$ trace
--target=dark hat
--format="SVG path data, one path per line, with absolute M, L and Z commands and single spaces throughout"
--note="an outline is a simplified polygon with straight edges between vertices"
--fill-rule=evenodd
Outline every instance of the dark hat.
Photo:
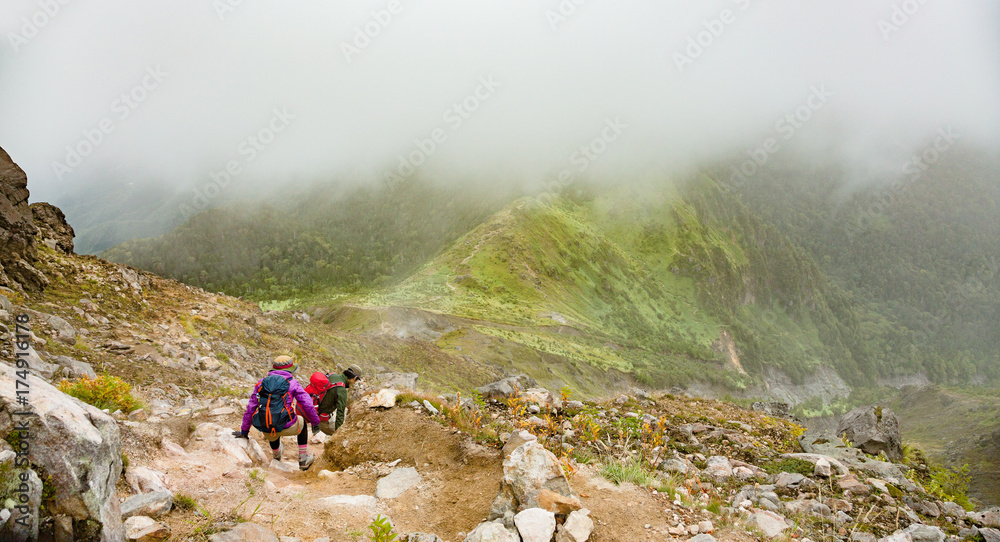
M 362 378 L 362 372 L 360 368 L 356 365 L 353 364 L 343 371 L 343 373 L 346 378 L 358 378 L 358 379 Z

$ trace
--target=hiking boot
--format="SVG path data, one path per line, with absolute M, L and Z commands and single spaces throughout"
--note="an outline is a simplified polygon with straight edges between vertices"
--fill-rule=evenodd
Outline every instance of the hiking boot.
M 302 471 L 309 469 L 315 460 L 315 455 L 308 453 L 304 456 L 301 456 L 299 460 L 299 466 Z
M 273 455 L 274 459 L 280 461 L 282 457 L 283 453 L 283 445 L 284 444 L 279 441 L 279 446 L 277 450 L 272 450 Z

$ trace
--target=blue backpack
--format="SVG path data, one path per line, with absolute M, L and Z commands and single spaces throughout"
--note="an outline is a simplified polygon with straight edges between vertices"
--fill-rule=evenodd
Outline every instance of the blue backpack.
M 289 380 L 279 375 L 268 375 L 257 384 L 258 405 L 252 419 L 252 425 L 261 432 L 273 436 L 282 431 L 296 420 L 295 412 L 288 408 L 287 398 L 289 394 L 290 387 Z

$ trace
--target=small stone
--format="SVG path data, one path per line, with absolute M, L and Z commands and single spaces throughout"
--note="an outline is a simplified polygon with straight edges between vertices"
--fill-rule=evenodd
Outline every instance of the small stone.
M 558 531 L 556 535 L 556 542 L 585 542 L 594 530 L 594 522 L 589 516 L 589 510 L 585 509 L 580 509 L 569 514 L 565 522 L 558 527 Z
M 824 458 L 817 459 L 814 469 L 814 476 L 828 478 L 832 475 L 832 467 L 829 461 Z
M 778 514 L 768 511 L 763 511 L 752 514 L 745 522 L 749 525 L 758 528 L 767 538 L 774 538 L 789 527 L 784 518 Z
M 283 472 L 288 473 L 293 473 L 299 470 L 297 466 L 292 466 L 291 464 L 287 463 L 274 459 L 272 459 L 269 466 L 273 469 Z
M 707 520 L 703 520 L 698 523 L 699 528 L 701 533 L 714 533 L 714 526 L 712 522 Z
M 421 482 L 422 478 L 415 468 L 401 468 L 395 470 L 389 475 L 379 480 L 377 484 L 375 496 L 380 499 L 394 499 L 401 495 L 409 489 Z
M 397 390 L 388 388 L 381 390 L 377 393 L 369 398 L 368 403 L 369 408 L 390 408 L 394 407 L 397 399 L 401 392 Z
M 514 516 L 514 522 L 523 542 L 549 542 L 556 528 L 555 515 L 551 512 L 537 508 L 529 508 L 519 513 Z
M 424 400 L 423 402 L 423 406 L 433 415 L 435 415 L 439 414 L 439 413 L 438 409 L 433 406 L 428 400 Z
M 172 509 L 173 503 L 173 496 L 170 492 L 157 491 L 134 496 L 127 499 L 121 506 L 121 514 L 123 519 L 142 515 L 154 518 L 161 516 L 167 513 Z

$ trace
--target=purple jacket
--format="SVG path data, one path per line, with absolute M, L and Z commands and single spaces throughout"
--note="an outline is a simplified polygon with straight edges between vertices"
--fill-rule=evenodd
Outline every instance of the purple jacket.
M 280 376 L 289 381 L 289 394 L 285 401 L 290 413 L 295 413 L 293 400 L 299 404 L 304 412 L 307 420 L 313 425 L 321 424 L 313 403 L 312 399 L 297 380 L 289 372 L 281 370 L 271 370 L 267 376 L 274 375 Z M 259 404 L 258 392 L 261 382 L 258 382 L 251 393 L 248 406 L 243 417 L 241 432 L 248 432 L 252 424 L 253 415 Z M 294 419 L 286 428 L 294 424 Z

